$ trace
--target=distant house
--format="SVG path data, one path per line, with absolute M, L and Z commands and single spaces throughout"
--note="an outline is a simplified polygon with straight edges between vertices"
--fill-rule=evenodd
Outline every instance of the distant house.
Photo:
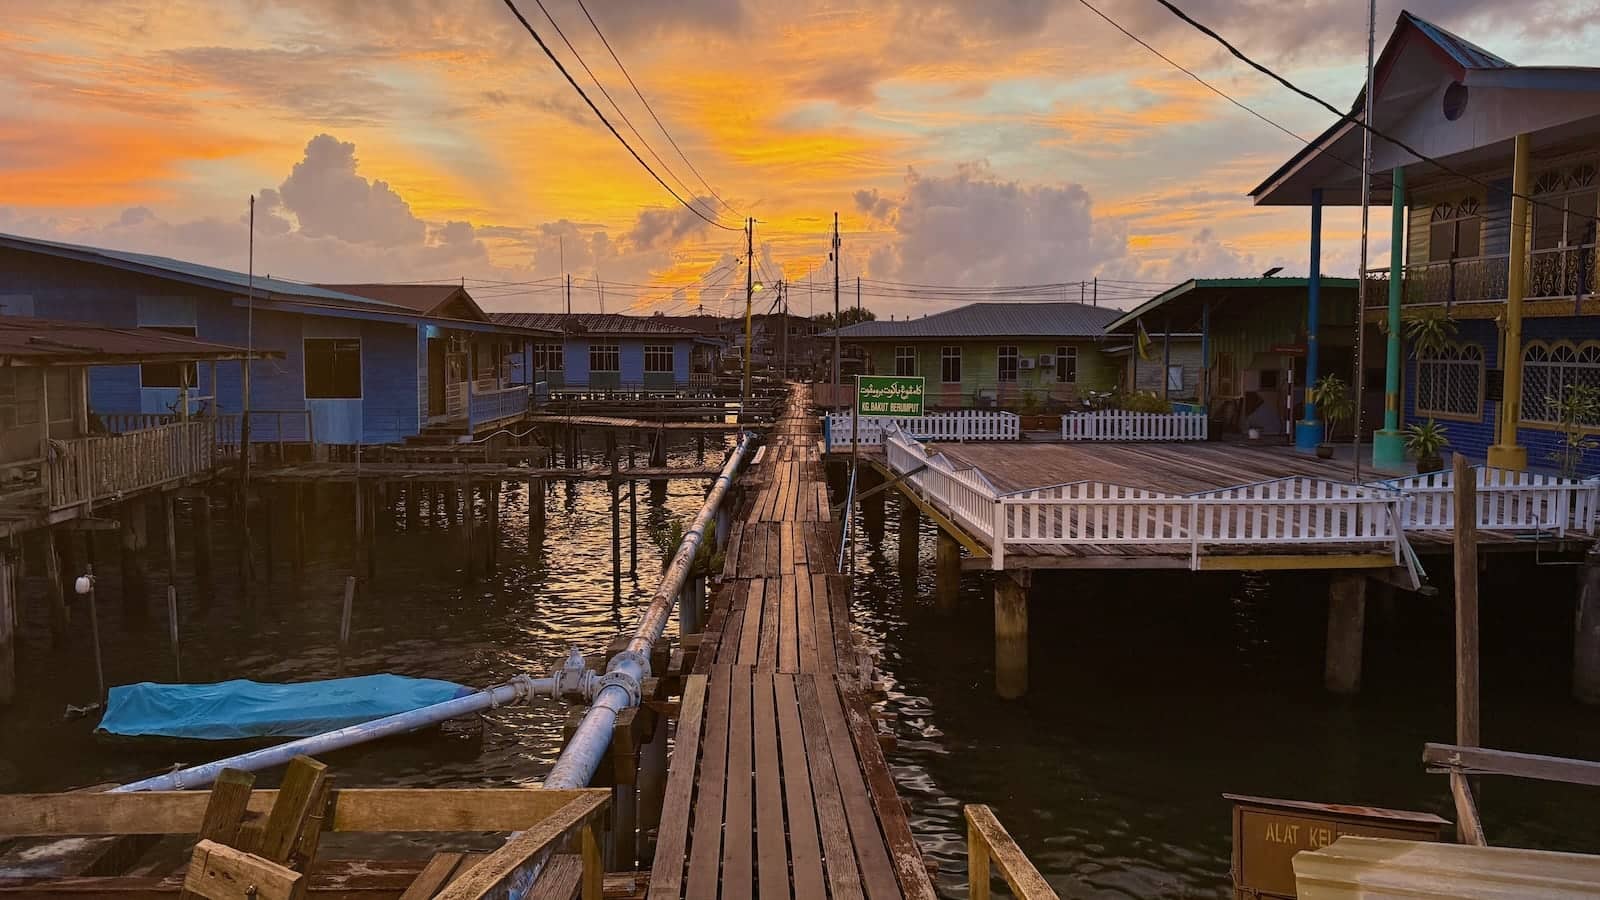
M 552 388 L 621 388 L 666 389 L 712 383 L 720 340 L 665 321 L 664 317 L 595 313 L 493 313 L 492 320 L 501 325 L 543 331 L 552 337 L 530 344 L 518 364 L 533 382 L 546 382 Z
M 1448 433 L 1449 449 L 1508 468 L 1556 465 L 1565 445 L 1562 422 L 1566 400 L 1600 391 L 1600 302 L 1594 297 L 1600 281 L 1595 223 L 1600 190 L 1600 68 L 1516 64 L 1410 13 L 1402 13 L 1376 61 L 1372 111 L 1376 125 L 1438 161 L 1424 161 L 1388 140 L 1374 140 L 1371 199 L 1403 226 L 1393 230 L 1387 265 L 1367 272 L 1367 367 L 1386 394 L 1376 407 L 1382 421 L 1373 443 L 1375 464 L 1394 467 L 1405 462 L 1404 426 L 1433 419 Z M 1353 119 L 1343 119 L 1288 159 L 1250 193 L 1259 205 L 1308 207 L 1311 265 L 1318 266 L 1322 206 L 1360 204 L 1361 176 L 1348 161 L 1361 158 L 1362 130 Z M 1409 318 L 1445 340 L 1420 347 L 1408 338 Z M 1586 473 L 1600 472 L 1600 455 L 1590 452 L 1577 468 Z M 1600 415 L 1585 411 L 1578 428 L 1591 433 L 1600 426 Z M 1355 115 L 1362 115 L 1365 97 L 1357 93 Z M 1321 425 L 1309 416 L 1304 429 L 1314 433 Z
M 198 339 L 280 352 L 282 360 L 257 360 L 248 367 L 252 441 L 380 444 L 404 440 L 430 425 L 458 432 L 484 428 L 527 415 L 528 387 L 511 381 L 509 360 L 527 339 L 548 336 L 542 331 L 493 323 L 460 287 L 365 285 L 326 287 L 246 274 L 163 257 L 0 234 L 0 314 L 38 316 L 123 328 L 143 326 Z M 90 405 L 95 414 L 179 414 L 181 393 L 193 412 L 214 411 L 236 416 L 243 408 L 244 386 L 240 368 L 203 364 L 191 366 L 160 364 L 102 366 L 89 377 Z
M 908 320 L 861 322 L 838 330 L 841 342 L 864 350 L 868 374 L 920 375 L 926 378 L 928 405 L 948 409 L 1000 406 L 1019 408 L 1074 402 L 1087 390 L 1111 391 L 1118 385 L 1122 367 L 1103 353 L 1107 325 L 1122 314 L 1119 310 L 1074 302 L 980 302 Z M 833 338 L 832 330 L 817 336 L 824 341 Z

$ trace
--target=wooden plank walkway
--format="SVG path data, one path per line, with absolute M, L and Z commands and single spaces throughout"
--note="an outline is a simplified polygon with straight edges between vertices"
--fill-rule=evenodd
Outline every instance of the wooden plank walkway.
M 759 458 L 740 481 L 747 495 L 727 544 L 726 567 L 684 693 L 649 891 L 650 898 L 934 898 L 935 894 L 875 730 L 865 694 L 871 667 L 850 634 L 849 583 L 834 571 L 838 529 L 830 513 L 808 388 L 796 387 Z

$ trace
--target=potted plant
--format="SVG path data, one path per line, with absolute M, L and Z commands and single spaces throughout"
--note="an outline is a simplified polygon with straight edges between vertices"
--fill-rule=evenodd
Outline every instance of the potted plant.
M 1312 395 L 1318 412 L 1326 423 L 1323 439 L 1315 449 L 1319 458 L 1330 459 L 1334 453 L 1334 439 L 1339 425 L 1353 418 L 1354 402 L 1350 397 L 1346 385 L 1337 375 L 1330 374 L 1322 377 L 1313 388 Z
M 1416 456 L 1416 471 L 1421 474 L 1443 470 L 1442 448 L 1448 444 L 1448 438 L 1443 428 L 1431 417 L 1423 423 L 1413 423 L 1404 430 L 1404 442 L 1407 450 Z

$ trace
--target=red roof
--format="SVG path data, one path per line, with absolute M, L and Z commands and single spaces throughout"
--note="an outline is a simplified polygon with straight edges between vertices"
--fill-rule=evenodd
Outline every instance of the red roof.
M 371 283 L 367 284 L 323 284 L 319 287 L 406 307 L 422 314 L 441 314 L 445 306 L 459 297 L 464 299 L 468 307 L 476 315 L 455 317 L 464 318 L 482 318 L 482 311 L 464 288 L 456 284 L 395 284 Z
M 34 367 L 60 365 L 108 365 L 140 362 L 218 360 L 244 359 L 249 354 L 245 348 L 207 342 L 184 336 L 147 328 L 119 328 L 29 317 L 0 316 L 0 365 Z M 256 358 L 282 358 L 282 352 L 257 350 L 253 353 Z

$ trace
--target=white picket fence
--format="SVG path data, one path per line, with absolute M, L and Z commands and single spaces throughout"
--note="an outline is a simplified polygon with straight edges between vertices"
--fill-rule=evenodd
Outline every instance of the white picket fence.
M 1002 570 L 1007 553 L 1026 548 L 1068 550 L 1076 545 L 1138 545 L 1186 548 L 1194 569 L 1205 551 L 1226 546 L 1277 545 L 1366 545 L 1391 551 L 1400 565 L 1403 538 L 1399 523 L 1400 491 L 1299 476 L 1193 494 L 1178 495 L 1096 481 L 1075 482 L 1002 493 L 977 469 L 958 469 L 942 454 L 930 455 L 922 444 L 891 427 L 886 442 L 886 461 L 897 474 L 927 466 L 906 479 L 924 498 L 991 547 L 991 568 Z
M 1122 410 L 1097 410 L 1093 411 L 1068 413 L 1062 416 L 1062 440 L 1067 441 L 1202 441 L 1208 438 L 1208 416 L 1203 413 L 1153 413 Z
M 1600 510 L 1600 479 L 1576 479 L 1475 465 L 1477 529 L 1487 531 L 1510 532 L 1546 532 L 1562 538 L 1569 532 L 1594 534 L 1596 517 Z M 1454 472 L 1447 470 L 1378 482 L 1379 486 L 1403 492 L 1400 514 L 1403 527 L 1411 530 L 1452 531 L 1454 527 Z
M 886 429 L 892 426 L 915 438 L 936 441 L 993 441 L 1016 440 L 1020 437 L 1020 420 L 1016 413 L 985 410 L 960 410 L 907 418 L 872 416 L 859 417 L 860 446 L 881 446 L 884 442 Z M 847 413 L 829 413 L 825 422 L 829 449 L 846 448 L 851 444 L 851 415 Z

